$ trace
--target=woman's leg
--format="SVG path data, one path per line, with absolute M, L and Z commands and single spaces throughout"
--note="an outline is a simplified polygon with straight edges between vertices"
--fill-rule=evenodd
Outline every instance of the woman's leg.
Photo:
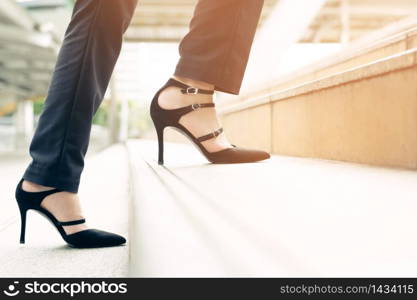
M 24 174 L 24 179 L 39 185 L 52 187 L 73 193 L 77 193 L 84 162 L 84 157 L 87 150 L 93 116 L 102 100 L 115 64 L 121 49 L 122 36 L 129 24 L 138 0 L 77 0 L 71 21 L 68 27 L 62 47 L 60 51 L 43 112 L 30 147 L 30 153 L 33 160 Z
M 62 47 L 60 51 L 43 112 L 30 147 L 30 152 L 33 160 L 24 174 L 23 190 L 30 192 L 37 192 L 57 188 L 63 191 L 46 197 L 42 202 L 42 206 L 49 211 L 60 221 L 69 221 L 82 218 L 82 213 L 77 193 L 81 174 L 84 164 L 84 157 L 87 150 L 93 116 L 102 100 L 121 48 L 122 36 L 129 24 L 138 0 L 78 0 L 75 5 L 71 21 L 68 27 Z M 73 233 L 87 229 L 86 223 L 64 227 L 67 234 Z
M 251 47 L 264 2 L 263 0 L 199 0 L 192 19 L 189 32 L 181 41 L 179 49 L 181 57 L 176 68 L 174 76 L 177 80 L 194 87 L 205 89 L 213 89 L 234 94 L 238 94 L 241 86 Z M 214 109 L 203 109 L 181 117 L 180 123 L 192 132 L 193 136 L 201 136 L 220 128 Z M 196 103 L 213 102 L 212 95 L 196 95 L 190 96 L 182 94 L 179 88 L 169 87 L 161 93 L 158 101 L 160 106 L 167 109 L 172 109 Z M 216 138 L 211 139 L 202 143 L 205 148 L 211 152 L 219 151 L 231 146 L 223 133 Z
M 181 58 L 178 63 L 175 73 L 176 76 L 188 78 L 213 84 L 217 90 L 238 95 L 244 74 L 256 29 L 263 6 L 264 0 L 200 0 L 195 9 L 194 16 L 190 24 L 190 31 L 183 39 L 179 48 Z

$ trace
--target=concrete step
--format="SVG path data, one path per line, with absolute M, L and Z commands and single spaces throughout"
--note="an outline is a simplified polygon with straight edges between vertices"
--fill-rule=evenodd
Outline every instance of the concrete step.
M 265 149 L 278 154 L 339 160 L 369 164 L 416 169 L 417 165 L 417 95 L 416 91 L 417 71 L 417 47 L 404 52 L 330 76 L 292 88 L 262 95 L 239 103 L 223 106 L 220 112 L 227 133 L 233 143 Z
M 14 189 L 28 162 L 28 157 L 10 155 L 0 157 L 2 167 L 0 171 L 0 188 L 2 192 L 2 208 L 0 212 L 0 277 L 127 277 L 129 264 L 129 245 L 105 249 L 74 249 L 67 247 L 57 232 L 46 219 L 31 210 L 28 214 L 26 238 L 26 244 L 20 246 L 19 241 L 20 223 L 17 206 L 14 199 Z M 128 205 L 129 193 L 128 166 L 125 148 L 121 145 L 116 145 L 88 157 L 80 193 L 86 218 L 90 226 L 119 233 L 126 236 L 128 232 Z
M 156 145 L 154 141 L 132 140 L 128 144 L 135 198 L 132 209 L 133 219 L 132 230 L 133 240 L 131 258 L 131 276 L 171 277 L 193 276 L 295 276 L 339 276 L 343 277 L 380 276 L 417 276 L 417 241 L 413 238 L 417 233 L 417 203 L 414 198 L 417 193 L 417 173 L 409 171 L 378 168 L 323 160 L 274 156 L 271 160 L 252 164 L 218 165 L 209 164 L 192 146 L 181 144 L 166 144 L 166 166 L 158 166 L 157 161 Z

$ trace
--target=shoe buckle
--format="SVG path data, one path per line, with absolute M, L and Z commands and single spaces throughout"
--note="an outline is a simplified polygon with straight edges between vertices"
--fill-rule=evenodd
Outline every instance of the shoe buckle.
M 198 88 L 193 87 L 189 87 L 186 89 L 186 93 L 189 94 L 198 94 L 199 90 Z
M 202 106 L 200 104 L 196 103 L 195 104 L 191 104 L 193 105 L 191 106 L 193 110 L 196 110 L 200 108 Z

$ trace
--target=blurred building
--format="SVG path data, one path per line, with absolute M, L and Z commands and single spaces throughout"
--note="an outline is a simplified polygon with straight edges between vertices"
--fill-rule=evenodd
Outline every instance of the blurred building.
M 57 51 L 61 41 L 57 34 L 50 30 L 34 18 L 23 8 L 13 1 L 3 0 L 0 4 L 0 150 L 11 150 L 27 144 L 33 129 L 33 104 L 31 100 L 44 97 L 56 59 Z

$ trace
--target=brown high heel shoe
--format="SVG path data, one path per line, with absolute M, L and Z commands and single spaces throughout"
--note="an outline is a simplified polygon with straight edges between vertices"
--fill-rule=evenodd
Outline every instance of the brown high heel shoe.
M 270 154 L 263 151 L 241 148 L 234 145 L 230 148 L 214 152 L 208 152 L 201 143 L 218 136 L 224 131 L 222 127 L 213 132 L 196 138 L 189 130 L 179 123 L 180 118 L 184 115 L 203 108 L 215 107 L 215 103 L 205 103 L 195 104 L 175 109 L 163 109 L 158 103 L 158 99 L 161 92 L 165 89 L 172 86 L 181 88 L 182 94 L 192 95 L 201 94 L 212 95 L 215 91 L 200 89 L 189 86 L 171 78 L 156 94 L 152 100 L 150 110 L 152 119 L 157 132 L 158 140 L 158 164 L 164 164 L 164 146 L 163 135 L 165 127 L 171 127 L 177 129 L 187 137 L 199 148 L 202 153 L 210 162 L 218 164 L 243 163 L 256 162 L 270 158 Z

